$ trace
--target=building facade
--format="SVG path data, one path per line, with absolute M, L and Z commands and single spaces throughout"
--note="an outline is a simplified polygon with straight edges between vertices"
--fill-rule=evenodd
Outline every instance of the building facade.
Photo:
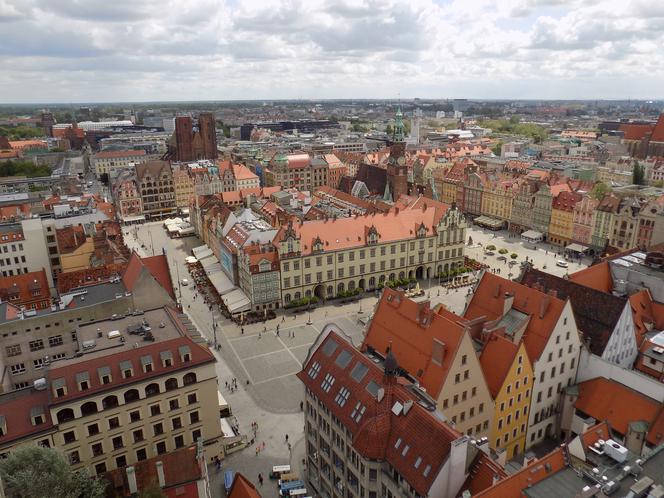
M 95 154 L 92 159 L 92 164 L 98 179 L 102 174 L 110 175 L 120 170 L 132 167 L 135 163 L 139 163 L 146 160 L 146 152 L 143 150 L 126 150 L 124 151 L 102 151 Z
M 141 198 L 143 213 L 147 218 L 168 216 L 176 213 L 176 206 L 174 185 L 170 163 L 166 161 L 149 161 L 135 166 L 137 184 Z

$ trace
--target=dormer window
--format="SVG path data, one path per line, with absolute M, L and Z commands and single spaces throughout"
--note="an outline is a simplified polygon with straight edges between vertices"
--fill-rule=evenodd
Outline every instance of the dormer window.
M 122 377 L 125 379 L 133 377 L 133 367 L 131 361 L 125 360 L 127 361 L 121 361 L 120 364 L 120 368 L 122 372 Z
M 59 398 L 67 395 L 67 390 L 66 383 L 64 378 L 58 378 L 53 381 L 52 385 L 53 393 L 56 398 Z
M 31 408 L 30 416 L 31 420 L 33 426 L 41 425 L 45 423 L 45 417 L 44 410 L 43 406 L 37 406 Z
M 98 368 L 98 372 L 100 383 L 104 385 L 106 384 L 110 384 L 112 380 L 110 367 L 106 366 Z
M 76 374 L 76 380 L 78 387 L 79 391 L 83 391 L 88 390 L 90 386 L 89 383 L 89 376 L 88 372 L 81 372 Z
M 185 363 L 190 362 L 191 360 L 191 351 L 189 346 L 180 346 L 179 349 L 180 360 Z
M 371 245 L 373 244 L 377 244 L 378 242 L 379 236 L 376 228 L 372 225 L 367 234 L 367 244 Z
M 316 237 L 312 245 L 312 251 L 315 252 L 319 252 L 323 251 L 324 248 L 323 243 L 320 238 L 321 237 Z
M 141 356 L 141 360 L 140 358 L 142 368 L 144 373 L 148 373 L 153 371 L 153 361 L 151 356 L 149 355 L 144 355 L 146 356 Z
M 167 368 L 172 366 L 173 364 L 172 354 L 171 351 L 162 351 L 164 352 L 160 352 L 160 357 L 162 364 L 162 366 Z

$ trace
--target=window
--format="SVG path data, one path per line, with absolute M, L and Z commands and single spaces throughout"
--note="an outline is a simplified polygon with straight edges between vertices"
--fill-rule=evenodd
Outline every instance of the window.
M 461 365 L 466 365 L 467 361 L 467 355 L 462 355 Z
M 188 404 L 193 404 L 197 403 L 197 393 L 193 392 L 195 393 L 189 393 L 187 396 Z
M 460 381 L 460 374 L 458 373 L 456 374 L 455 375 L 455 383 L 457 383 L 457 385 Z
M 93 436 L 99 434 L 99 429 L 98 424 L 94 423 L 96 424 L 92 424 L 87 427 L 88 433 L 89 436 Z
M 23 363 L 19 363 L 10 366 L 10 371 L 12 375 L 14 375 L 21 374 L 26 372 L 25 364 Z
M 575 358 L 572 358 L 570 364 L 570 369 L 572 369 L 573 370 L 575 366 Z
M 176 448 L 182 448 L 184 445 L 184 437 L 183 435 L 179 435 L 174 438 L 174 443 Z
M 156 436 L 163 434 L 164 430 L 163 429 L 163 425 L 162 423 L 158 423 L 154 425 L 153 426 L 153 434 Z
M 74 465 L 80 463 L 80 458 L 79 453 L 78 451 L 74 451 L 69 454 L 69 460 L 70 464 Z
M 130 422 L 133 422 L 140 421 L 141 417 L 139 409 L 134 411 L 130 412 Z
M 126 466 L 127 464 L 126 456 L 125 455 L 121 455 L 121 456 L 116 457 L 116 464 L 117 468 L 122 468 Z
M 172 412 L 172 410 L 177 410 L 179 407 L 179 400 L 180 399 L 177 398 L 169 400 L 169 408 Z
M 122 436 L 117 436 L 113 438 L 112 437 L 112 442 L 114 450 L 116 450 L 120 449 L 124 447 Z
M 63 434 L 64 441 L 65 445 L 76 441 L 75 431 L 68 431 Z
M 29 345 L 30 351 L 37 351 L 45 348 L 44 347 L 43 340 L 39 339 L 40 340 L 34 340 L 29 342 Z
M 194 442 L 198 441 L 201 437 L 201 430 L 199 429 L 192 431 L 192 441 Z
M 172 424 L 173 430 L 177 430 L 182 428 L 182 423 L 180 417 L 177 417 L 172 419 Z
M 190 422 L 191 424 L 198 423 L 200 420 L 198 411 L 194 411 L 189 414 Z
M 366 410 L 366 408 L 362 403 L 358 401 L 353 410 L 350 417 L 354 419 L 356 423 L 359 423 L 362 417 Z
M 317 376 L 320 371 L 321 366 L 319 362 L 315 361 L 314 361 L 311 366 L 308 372 L 308 374 L 312 379 L 316 379 Z
M 6 353 L 7 357 L 11 357 L 20 355 L 21 353 L 21 346 L 18 344 L 14 345 L 11 345 L 6 347 Z
M 138 461 L 142 461 L 147 459 L 147 455 L 146 450 L 147 449 L 143 448 L 136 451 L 137 462 Z
M 133 431 L 133 439 L 135 443 L 140 442 L 144 440 L 143 430 L 142 429 L 138 429 L 138 430 Z
M 156 450 L 159 455 L 166 453 L 166 443 L 163 441 L 156 444 Z
M 150 406 L 150 410 L 151 416 L 155 416 L 161 414 L 160 406 L 159 404 L 155 404 Z
M 104 452 L 103 448 L 103 444 L 100 442 L 91 445 L 93 457 L 99 456 L 103 454 Z
M 321 385 L 321 388 L 328 394 L 335 381 L 335 379 L 329 372 L 325 377 Z
M 106 472 L 107 470 L 106 465 L 103 461 L 102 463 L 96 464 L 95 467 L 95 471 L 97 475 L 100 475 Z

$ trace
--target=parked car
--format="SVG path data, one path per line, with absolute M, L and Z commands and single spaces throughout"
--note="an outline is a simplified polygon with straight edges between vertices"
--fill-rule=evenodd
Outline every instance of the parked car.
M 184 286 L 188 286 L 189 282 L 187 278 L 183 278 L 181 281 L 181 285 Z
M 567 261 L 561 260 L 556 261 L 556 263 L 557 267 L 567 268 L 568 266 L 568 265 Z

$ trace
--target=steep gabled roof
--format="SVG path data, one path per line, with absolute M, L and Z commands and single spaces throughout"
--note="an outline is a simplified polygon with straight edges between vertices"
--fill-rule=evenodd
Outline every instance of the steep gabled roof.
M 173 300 L 176 300 L 167 260 L 166 255 L 159 255 L 145 258 L 141 258 L 136 252 L 133 252 L 126 269 L 122 276 L 122 282 L 128 290 L 133 292 L 134 287 L 139 278 L 143 268 L 163 287 Z
M 458 498 L 462 498 L 462 494 L 466 490 L 470 492 L 471 496 L 475 496 L 481 492 L 488 489 L 494 484 L 494 480 L 501 480 L 507 478 L 507 475 L 502 467 L 491 459 L 491 457 L 482 451 L 479 451 L 470 467 L 468 475 L 458 494 Z
M 571 281 L 592 289 L 607 293 L 613 292 L 613 282 L 610 267 L 608 261 L 604 261 L 597 264 L 571 274 L 570 273 L 569 280 Z
M 505 293 L 514 296 L 512 309 L 527 315 L 529 319 L 523 338 L 524 343 L 530 360 L 534 363 L 538 361 L 565 306 L 565 302 L 558 298 L 544 293 L 519 283 L 505 279 L 489 272 L 485 272 L 475 290 L 474 294 L 463 316 L 470 320 L 485 317 L 489 320 L 495 320 L 504 316 Z
M 612 295 L 548 273 L 530 267 L 522 276 L 521 283 L 530 287 L 537 288 L 544 292 L 555 291 L 559 299 L 565 300 L 569 298 L 577 325 L 587 343 L 589 342 L 590 350 L 598 356 L 602 355 L 617 324 L 627 302 L 625 298 Z
M 465 332 L 463 319 L 446 310 L 441 310 L 437 313 L 430 309 L 428 302 L 418 303 L 406 298 L 403 292 L 385 288 L 381 299 L 377 306 L 361 348 L 364 352 L 370 347 L 384 356 L 389 346 L 399 357 L 400 366 L 416 378 L 432 397 L 437 397 L 442 389 Z M 443 343 L 445 348 L 442 365 L 432 361 L 435 340 Z
M 261 498 L 260 494 L 253 484 L 239 472 L 237 472 L 234 477 L 232 485 L 228 494 L 228 498 Z
M 483 348 L 480 357 L 480 364 L 493 399 L 497 397 L 503 385 L 519 349 L 519 345 L 495 333 L 490 335 Z

